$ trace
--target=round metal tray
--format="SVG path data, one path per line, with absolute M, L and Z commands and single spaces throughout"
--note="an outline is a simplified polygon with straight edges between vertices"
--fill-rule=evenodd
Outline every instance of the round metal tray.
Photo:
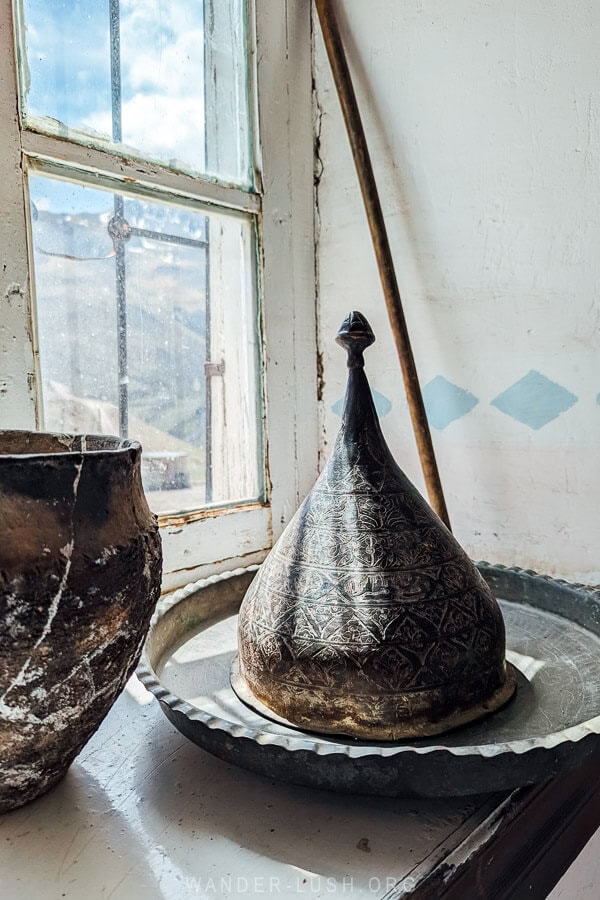
M 494 792 L 544 781 L 600 757 L 600 590 L 550 579 L 532 572 L 481 563 L 477 565 L 499 600 L 506 622 L 508 659 L 519 671 L 517 694 L 507 706 L 487 718 L 433 738 L 381 744 L 304 733 L 259 715 L 238 698 L 230 686 L 230 670 L 236 651 L 236 611 L 257 567 L 216 576 L 176 593 L 160 605 L 152 625 L 137 676 L 159 701 L 165 714 L 185 737 L 221 758 L 268 777 L 331 790 L 390 796 L 454 796 Z

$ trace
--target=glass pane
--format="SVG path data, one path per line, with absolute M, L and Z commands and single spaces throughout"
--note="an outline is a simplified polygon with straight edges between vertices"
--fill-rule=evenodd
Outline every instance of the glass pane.
M 235 184 L 250 184 L 245 0 L 51 0 L 23 0 L 23 42 L 26 61 L 21 74 L 25 124 L 34 128 L 121 150 L 183 171 L 206 174 Z
M 157 512 L 170 512 L 260 499 L 263 489 L 257 318 L 255 301 L 253 224 L 247 216 L 217 214 L 153 202 L 34 174 L 29 177 L 34 249 L 36 301 L 45 430 L 119 434 L 139 439 L 143 447 L 143 476 L 151 507 Z

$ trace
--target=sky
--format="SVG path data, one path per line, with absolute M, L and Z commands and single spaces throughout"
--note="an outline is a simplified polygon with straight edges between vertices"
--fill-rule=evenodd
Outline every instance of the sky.
M 167 161 L 176 158 L 201 171 L 204 153 L 203 0 L 121 0 L 121 46 L 123 142 L 152 157 Z M 31 85 L 27 101 L 28 113 L 52 117 L 65 124 L 94 132 L 105 138 L 112 138 L 108 0 L 25 0 L 26 38 Z
M 204 167 L 204 0 L 120 0 L 120 21 L 122 112 L 122 143 L 144 157 L 172 165 L 185 171 L 202 172 Z M 24 0 L 25 39 L 27 62 L 25 110 L 27 115 L 46 117 L 104 140 L 112 140 L 109 0 Z M 49 187 L 46 205 L 54 211 L 66 211 L 69 201 L 63 184 L 56 182 Z M 223 180 L 243 181 L 243 173 L 222 173 Z M 240 12 L 244 0 L 229 0 Z M 218 47 L 217 51 L 223 58 L 229 48 Z

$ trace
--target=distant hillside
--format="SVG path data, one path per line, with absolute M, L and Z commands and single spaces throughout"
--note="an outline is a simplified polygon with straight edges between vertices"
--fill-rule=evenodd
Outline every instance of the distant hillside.
M 146 452 L 176 451 L 185 453 L 185 466 L 195 488 L 194 506 L 204 497 L 206 422 L 205 376 L 206 342 L 205 250 L 132 235 L 125 243 L 125 289 L 127 305 L 127 329 L 129 436 L 139 439 Z M 36 301 L 45 423 L 46 430 L 118 433 L 118 331 L 115 250 L 107 229 L 110 213 L 62 214 L 36 210 L 34 221 Z M 169 228 L 186 227 L 172 219 L 180 212 L 169 208 Z M 161 223 L 153 222 L 150 227 L 159 228 Z
M 95 416 L 113 426 L 118 422 L 117 292 L 114 247 L 107 230 L 109 213 L 58 214 L 39 210 L 34 222 L 36 301 L 46 429 L 85 430 Z M 204 367 L 206 344 L 205 250 L 200 247 L 189 247 L 133 236 L 125 242 L 130 436 L 143 438 L 144 450 L 155 451 L 186 448 L 194 481 L 203 480 L 206 409 Z M 169 227 L 178 227 L 169 208 Z

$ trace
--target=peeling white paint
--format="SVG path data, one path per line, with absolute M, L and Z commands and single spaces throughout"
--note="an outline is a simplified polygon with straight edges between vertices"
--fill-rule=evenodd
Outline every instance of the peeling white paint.
M 23 287 L 19 284 L 15 282 L 11 282 L 7 287 L 4 293 L 4 298 L 10 301 L 16 296 L 20 297 L 24 296 L 24 291 Z
M 21 151 L 16 104 L 13 86 L 17 83 L 13 54 L 6 51 L 0 55 L 0 85 L 10 86 L 8 90 L 0 90 L 0 182 L 2 186 L 2 214 L 0 222 L 0 361 L 2 388 L 0 392 L 0 428 L 35 428 L 35 384 L 32 378 L 36 365 L 31 324 L 28 318 L 29 306 L 29 285 L 26 218 L 23 200 Z M 10 35 L 12 31 L 12 4 L 0 4 L 0 33 Z

